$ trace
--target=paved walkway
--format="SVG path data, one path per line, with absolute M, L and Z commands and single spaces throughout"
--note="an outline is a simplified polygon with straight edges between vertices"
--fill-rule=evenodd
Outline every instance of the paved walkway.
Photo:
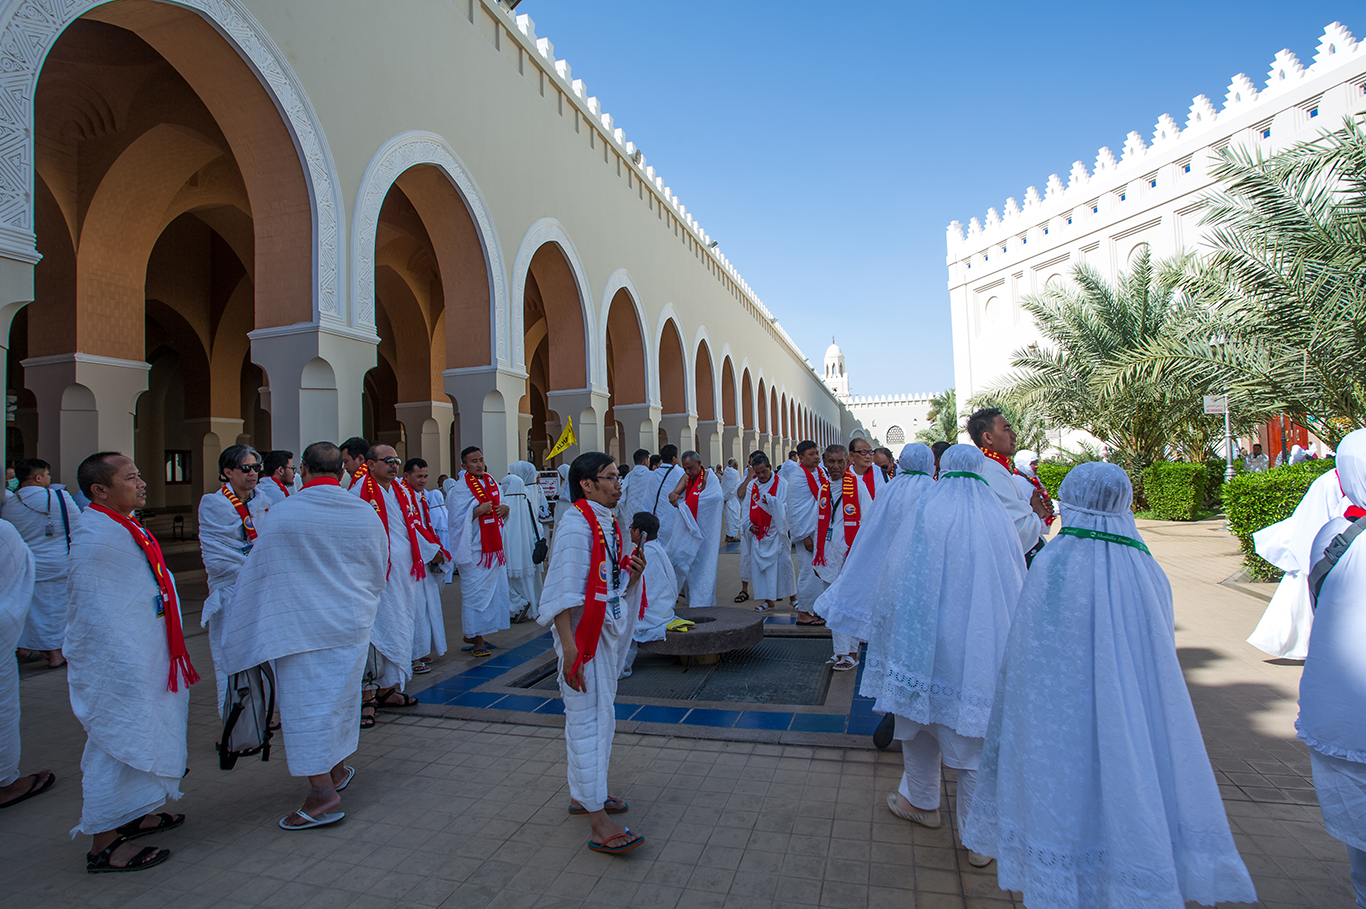
M 1004 909 L 1021 904 L 997 888 L 993 869 L 971 870 L 947 823 L 939 832 L 910 827 L 881 806 L 900 775 L 899 753 L 620 733 L 614 748 L 613 791 L 632 803 L 626 821 L 648 840 L 629 856 L 609 857 L 587 851 L 587 822 L 567 816 L 563 741 L 557 728 L 385 714 L 376 729 L 363 733 L 356 781 L 343 796 L 347 820 L 330 828 L 286 834 L 274 822 L 299 803 L 302 785 L 289 777 L 280 751 L 269 763 L 245 761 L 229 774 L 218 770 L 213 745 L 218 732 L 210 683 L 192 688 L 189 773 L 176 809 L 189 815 L 185 827 L 153 839 L 176 853 L 164 866 L 138 874 L 90 876 L 83 871 L 86 841 L 67 838 L 80 810 L 79 760 L 84 738 L 66 702 L 65 673 L 22 668 L 24 770 L 50 766 L 60 778 L 52 792 L 0 814 L 0 870 L 7 905 L 53 907 L 327 907 L 624 907 L 673 909 L 825 906 L 912 909 Z M 1265 605 L 1255 594 L 1216 583 L 1237 570 L 1236 547 L 1217 521 L 1185 526 L 1143 522 L 1143 533 L 1172 580 L 1176 597 L 1179 651 L 1236 837 L 1266 907 L 1352 907 L 1345 848 L 1324 833 L 1311 788 L 1307 752 L 1292 738 L 1299 665 L 1277 665 L 1243 642 Z M 722 556 L 720 594 L 737 589 L 735 556 Z M 200 671 L 211 666 L 202 632 L 189 641 Z M 459 641 L 457 595 L 452 588 L 447 601 L 451 641 Z M 441 663 L 470 659 L 456 652 Z M 509 641 L 527 633 L 514 626 Z

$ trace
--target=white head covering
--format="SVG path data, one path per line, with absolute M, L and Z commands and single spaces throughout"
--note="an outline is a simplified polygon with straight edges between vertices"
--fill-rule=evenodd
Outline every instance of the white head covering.
M 921 494 L 933 486 L 933 451 L 924 443 L 910 443 L 904 446 L 898 459 L 899 472 L 877 496 L 877 504 L 861 527 L 835 581 L 817 600 L 813 608 L 834 630 L 861 640 L 869 640 L 873 609 L 878 605 L 877 586 L 882 568 L 888 557 L 896 530 L 911 514 Z
M 1255 891 L 1235 845 L 1176 655 L 1171 587 L 1154 558 L 1132 544 L 1067 534 L 1070 529 L 1103 533 L 1141 545 L 1130 508 L 1133 488 L 1118 465 L 1084 462 L 1070 472 L 1061 486 L 1063 533 L 1035 557 L 1020 597 L 999 680 L 972 805 L 962 835 L 969 848 L 997 857 L 1000 887 L 1023 891 L 1026 902 L 1044 901 L 1057 906 L 1128 905 L 1137 891 L 1150 905 L 1256 901 Z
M 1038 479 L 1033 467 L 1033 463 L 1039 459 L 1037 453 L 1027 450 L 1018 450 L 1014 457 L 1014 462 L 1016 470 L 1028 477 Z
M 456 478 L 451 477 L 442 482 L 441 491 L 446 494 L 449 494 L 450 490 L 456 485 Z
M 508 469 L 510 474 L 517 477 L 522 481 L 527 495 L 538 517 L 549 517 L 549 507 L 539 483 L 537 470 L 533 464 L 524 460 L 511 462 Z
M 881 572 L 876 600 L 882 606 L 872 618 L 861 694 L 877 699 L 876 711 L 893 713 L 922 724 L 943 724 L 964 737 L 983 737 L 994 694 L 996 677 L 1025 570 L 1018 533 L 996 494 L 982 477 L 986 456 L 974 445 L 959 444 L 949 447 L 941 456 L 939 481 L 926 487 L 909 519 L 903 520 L 894 537 Z
M 534 505 L 527 494 L 527 488 L 519 476 L 511 473 L 500 482 L 503 500 L 510 508 L 502 529 L 507 571 L 509 578 L 519 578 L 531 575 L 537 569 L 531 558 L 535 539 L 532 522 Z
M 1297 444 L 1292 446 L 1290 456 L 1290 464 L 1297 464 L 1307 460 L 1309 456 L 1307 451 L 1301 446 Z
M 559 480 L 558 494 L 560 501 L 569 502 L 570 494 L 568 479 L 570 468 L 570 464 L 561 464 L 557 469 Z

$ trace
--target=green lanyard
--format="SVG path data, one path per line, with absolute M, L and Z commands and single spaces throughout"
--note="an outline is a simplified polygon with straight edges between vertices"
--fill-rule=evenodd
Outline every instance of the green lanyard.
M 900 475 L 914 475 L 927 476 L 930 475 L 926 472 L 914 470 L 903 470 Z
M 1068 526 L 1061 529 L 1058 534 L 1119 544 L 1134 548 L 1151 555 L 1150 551 L 1146 545 L 1138 540 L 1120 535 Z
M 947 477 L 965 477 L 972 478 L 989 485 L 987 481 L 981 476 L 975 473 L 964 471 L 949 471 L 940 475 L 941 479 Z

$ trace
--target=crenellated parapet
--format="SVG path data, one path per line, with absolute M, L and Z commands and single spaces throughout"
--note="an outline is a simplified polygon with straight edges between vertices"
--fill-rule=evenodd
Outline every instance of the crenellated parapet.
M 1261 130 L 1261 137 L 1270 138 L 1272 118 L 1284 107 L 1284 96 L 1319 78 L 1354 67 L 1366 70 L 1366 50 L 1339 21 L 1325 27 L 1311 64 L 1306 66 L 1287 48 L 1275 54 L 1260 90 L 1246 73 L 1238 73 L 1230 81 L 1219 108 L 1204 94 L 1194 97 L 1182 125 L 1167 112 L 1158 117 L 1149 139 L 1136 130 L 1128 133 L 1118 155 L 1109 147 L 1100 147 L 1090 167 L 1080 160 L 1074 162 L 1065 180 L 1057 174 L 1049 175 L 1042 196 L 1034 185 L 1025 189 L 1023 206 L 1013 197 L 1007 199 L 1001 211 L 989 207 L 983 222 L 971 217 L 966 228 L 958 220 L 948 224 L 946 235 L 949 263 L 1003 244 L 1049 215 L 1066 217 L 1065 226 L 1073 224 L 1066 211 L 1089 204 L 1105 193 L 1124 193 L 1126 186 L 1169 162 L 1180 150 L 1173 148 L 1179 143 L 1196 149 L 1202 144 L 1218 147 L 1238 119 L 1238 129 Z M 1366 91 L 1366 79 L 1356 79 L 1357 89 Z M 1336 123 L 1324 121 L 1325 130 L 1339 126 L 1340 117 Z M 1317 108 L 1305 116 L 1317 117 Z

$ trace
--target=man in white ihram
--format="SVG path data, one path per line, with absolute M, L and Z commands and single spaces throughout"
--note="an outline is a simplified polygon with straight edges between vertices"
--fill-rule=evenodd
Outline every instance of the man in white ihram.
M 1028 498 L 1014 480 L 1016 472 L 1013 461 L 1016 450 L 1016 435 L 1014 429 L 998 408 L 982 408 L 972 414 L 967 421 L 967 431 L 973 443 L 981 449 L 988 462 L 982 467 L 982 476 L 1001 501 L 1016 528 L 1022 547 L 1028 558 L 1043 545 L 1042 538 L 1046 531 L 1045 519 L 1050 516 L 1038 489 Z
M 474 657 L 489 657 L 493 648 L 485 640 L 485 636 L 510 628 L 510 591 L 502 527 L 511 507 L 501 501 L 501 490 L 497 482 L 487 471 L 483 452 L 476 446 L 469 446 L 460 452 L 463 472 L 447 498 L 448 519 L 451 530 L 451 552 L 457 567 L 461 592 L 463 638 Z
M 797 580 L 797 597 L 802 604 L 813 604 L 826 587 L 826 583 L 817 573 L 818 568 L 825 571 L 842 561 L 844 551 L 842 531 L 837 545 L 832 531 L 835 521 L 840 491 L 822 465 L 821 451 L 814 441 L 805 440 L 797 445 L 798 461 L 786 461 L 780 470 L 786 485 L 786 509 L 790 535 L 795 545 L 798 563 Z M 797 624 L 818 626 L 826 624 L 813 611 L 798 609 Z M 830 663 L 835 664 L 842 650 L 837 650 Z M 833 580 L 837 569 L 827 575 Z
M 602 452 L 584 452 L 570 464 L 569 478 L 571 502 L 557 534 L 538 615 L 540 625 L 555 625 L 553 638 L 558 659 L 557 679 L 564 704 L 571 814 L 587 814 L 592 829 L 588 849 L 613 855 L 639 847 L 644 838 L 611 820 L 608 815 L 627 812 L 628 804 L 609 795 L 607 780 L 615 725 L 615 698 L 618 678 L 638 618 L 641 596 L 639 579 L 647 564 L 639 549 L 630 551 L 612 511 L 620 496 L 620 479 L 614 459 Z M 575 628 L 570 611 L 582 605 L 583 612 Z
M 738 469 L 738 462 L 733 458 L 729 458 L 722 476 L 722 492 L 725 499 L 724 520 L 726 542 L 737 542 L 740 537 L 741 514 L 740 503 L 737 495 L 741 481 L 741 475 Z
M 55 773 L 47 769 L 24 776 L 20 776 L 20 696 L 15 648 L 28 611 L 35 583 L 35 559 L 16 529 L 6 522 L 0 522 L 0 702 L 6 706 L 0 713 L 0 808 L 9 807 L 49 790 L 56 781 Z
M 301 807 L 278 822 L 281 829 L 296 830 L 326 825 L 342 819 L 339 791 L 347 787 L 355 773 L 343 760 L 356 751 L 359 739 L 360 693 L 374 621 L 385 586 L 387 529 L 374 519 L 371 506 L 338 487 L 342 472 L 341 453 L 330 441 L 310 444 L 301 457 L 303 489 L 272 508 L 270 518 L 237 576 L 234 596 L 217 621 L 222 625 L 223 666 L 230 675 L 273 661 L 278 706 L 290 774 L 309 779 L 310 791 Z
M 628 505 L 632 513 L 644 511 L 654 514 L 660 521 L 659 539 L 666 549 L 670 549 L 674 527 L 677 522 L 677 509 L 669 507 L 669 493 L 676 488 L 683 472 L 679 464 L 679 450 L 676 445 L 667 444 L 661 448 L 661 463 L 657 469 L 645 474 L 640 485 L 633 484 L 633 498 Z
M 785 482 L 772 468 L 767 455 L 757 452 L 750 461 L 756 475 L 749 486 L 743 532 L 749 535 L 750 570 L 754 597 L 757 601 L 754 611 L 761 612 L 773 609 L 777 600 L 796 594 L 796 580 L 791 557 L 786 505 L 787 489 Z
M 666 639 L 669 624 L 677 618 L 675 610 L 679 587 L 675 572 L 667 551 L 658 540 L 658 519 L 648 512 L 640 512 L 634 516 L 629 526 L 631 543 L 640 549 L 647 563 L 641 585 L 641 607 L 621 673 L 621 678 L 630 677 L 638 650 L 638 644 Z
M 81 513 L 74 500 L 64 489 L 52 489 L 50 467 L 47 462 L 37 459 L 25 459 L 15 466 L 18 490 L 6 498 L 0 516 L 13 525 L 34 555 L 36 573 L 31 602 L 17 644 L 19 648 L 44 654 L 49 668 L 60 668 L 64 663 L 62 649 L 69 605 L 67 590 L 71 534 Z
M 720 544 L 725 503 L 719 479 L 703 466 L 700 455 L 695 451 L 686 451 L 681 458 L 683 475 L 669 494 L 669 504 L 674 507 L 674 533 L 666 546 L 689 607 L 711 607 L 717 604 L 715 595 Z
M 415 675 L 430 672 L 428 661 L 447 652 L 447 643 L 441 596 L 451 564 L 451 558 L 444 548 L 433 524 L 431 510 L 426 497 L 429 469 L 427 462 L 420 458 L 410 458 L 404 465 L 404 475 L 396 483 L 396 490 L 409 516 L 411 542 L 416 544 L 422 570 L 416 584 L 412 654 L 412 670 Z
M 630 524 L 634 514 L 630 509 L 637 497 L 632 491 L 648 481 L 651 475 L 648 465 L 650 458 L 650 452 L 644 448 L 635 450 L 632 456 L 632 468 L 623 476 L 621 496 L 616 509 L 616 516 L 619 524 L 626 526 Z

